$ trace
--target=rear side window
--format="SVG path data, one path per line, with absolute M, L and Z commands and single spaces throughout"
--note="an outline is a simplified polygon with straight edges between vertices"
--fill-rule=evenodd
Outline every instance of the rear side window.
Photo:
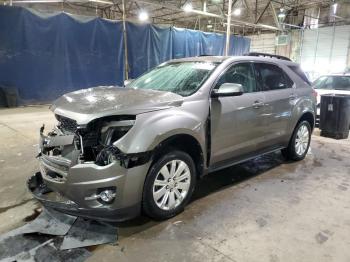
M 294 85 L 293 84 L 292 80 L 286 75 L 282 69 L 275 65 L 271 64 L 260 63 L 256 63 L 255 65 L 257 77 L 258 77 L 261 90 L 263 91 L 278 90 L 283 89 L 290 88 Z
M 305 74 L 301 69 L 299 66 L 288 66 L 292 71 L 300 77 L 303 81 L 309 85 L 311 85 L 311 83 Z

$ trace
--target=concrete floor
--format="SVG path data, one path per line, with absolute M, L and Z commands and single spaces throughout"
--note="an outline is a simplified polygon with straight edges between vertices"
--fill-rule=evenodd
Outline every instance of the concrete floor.
M 95 248 L 89 261 L 252 261 L 338 261 L 350 261 L 350 140 L 336 140 L 320 137 L 316 129 L 313 139 L 310 152 L 304 161 L 293 163 L 285 163 L 279 153 L 270 154 L 231 168 L 211 174 L 199 182 L 194 198 L 184 212 L 176 217 L 167 221 L 155 222 L 143 217 L 119 225 L 119 240 L 117 245 L 103 245 Z M 25 185 L 26 179 L 37 170 L 35 158 L 37 151 L 38 128 L 45 122 L 49 128 L 54 122 L 53 114 L 45 106 L 0 110 L 0 222 L 0 233 L 19 226 L 34 217 L 39 206 L 27 191 Z

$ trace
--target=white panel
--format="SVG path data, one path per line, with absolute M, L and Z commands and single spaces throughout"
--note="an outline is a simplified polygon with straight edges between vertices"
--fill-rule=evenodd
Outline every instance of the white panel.
M 309 29 L 304 31 L 301 62 L 302 67 L 310 76 L 316 77 L 321 74 L 340 72 L 344 70 L 346 66 L 347 57 L 349 50 L 350 42 L 350 26 L 346 25 L 345 26 L 327 27 L 316 29 Z
M 275 54 L 275 34 L 262 34 L 258 35 L 253 35 L 248 37 L 252 39 L 251 40 L 250 52 L 259 52 L 266 53 Z

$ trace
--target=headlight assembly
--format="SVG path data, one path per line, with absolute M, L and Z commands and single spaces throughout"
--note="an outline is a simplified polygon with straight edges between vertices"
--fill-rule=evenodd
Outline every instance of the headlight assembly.
M 101 129 L 101 139 L 103 144 L 106 145 L 110 145 L 121 138 L 131 129 L 135 122 L 135 120 L 124 120 L 122 121 L 114 121 L 108 122 L 103 125 Z

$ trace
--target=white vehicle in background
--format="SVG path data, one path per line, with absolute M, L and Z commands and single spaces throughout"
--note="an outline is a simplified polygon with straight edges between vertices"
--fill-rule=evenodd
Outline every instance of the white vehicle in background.
M 321 95 L 330 94 L 345 94 L 350 95 L 350 73 L 345 73 L 347 74 L 335 74 L 325 75 L 320 77 L 314 81 L 312 85 L 317 94 L 317 118 L 319 118 L 320 112 Z

